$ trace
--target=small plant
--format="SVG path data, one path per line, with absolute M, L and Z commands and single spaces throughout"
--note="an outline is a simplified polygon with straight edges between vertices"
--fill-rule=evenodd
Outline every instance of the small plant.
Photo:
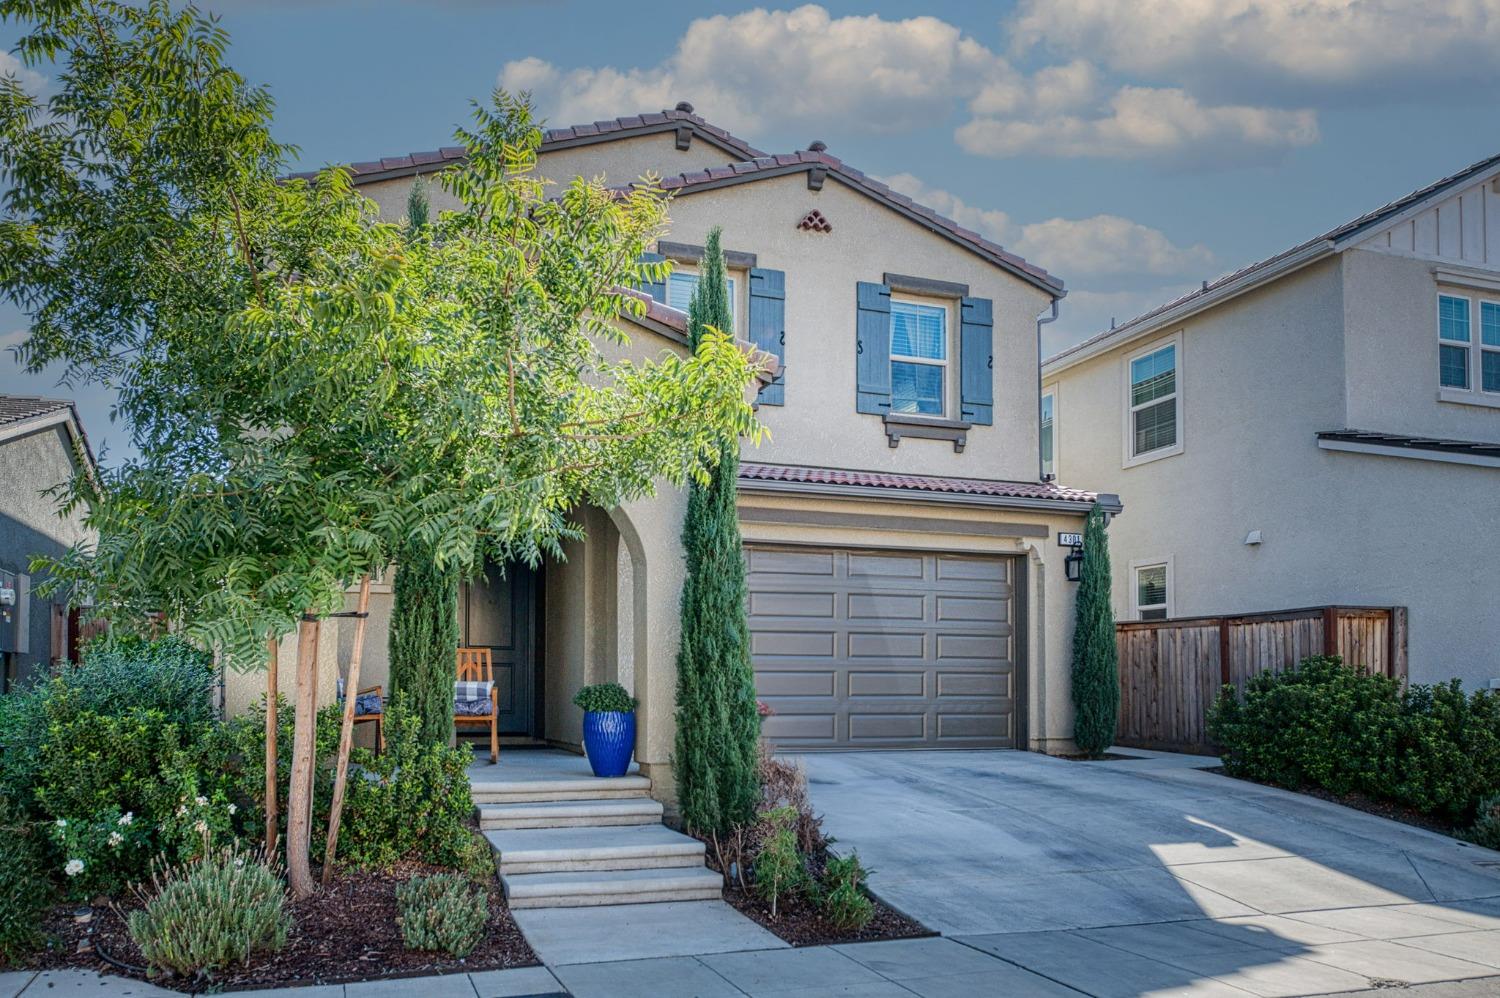
M 41 918 L 53 895 L 42 854 L 42 845 L 34 829 L 25 823 L 13 807 L 0 796 L 0 967 L 16 961 L 33 951 L 39 943 Z
M 457 866 L 469 879 L 479 884 L 489 884 L 495 879 L 497 871 L 495 854 L 492 846 L 482 833 L 471 829 L 467 839 L 467 844 L 463 850 Z
M 1475 844 L 1489 849 L 1500 850 L 1500 792 L 1483 799 L 1478 805 L 1476 821 L 1463 833 L 1462 837 Z
M 400 913 L 398 920 L 405 946 L 410 949 L 446 952 L 455 957 L 466 957 L 483 938 L 489 915 L 487 897 L 484 891 L 473 886 L 467 877 L 460 874 L 439 874 L 427 877 L 415 877 L 397 886 L 396 893 Z
M 574 696 L 573 703 L 584 711 L 597 713 L 612 712 L 626 713 L 635 711 L 639 702 L 617 683 L 609 682 L 582 687 Z
M 822 880 L 820 906 L 824 916 L 835 927 L 847 930 L 862 930 L 874 916 L 874 905 L 864 891 L 865 883 L 870 872 L 863 868 L 856 852 L 847 857 L 829 857 Z
M 761 818 L 767 829 L 754 860 L 754 888 L 760 897 L 771 904 L 771 919 L 778 917 L 778 907 L 781 899 L 805 893 L 810 884 L 803 857 L 797 848 L 796 830 L 797 811 L 790 807 L 783 807 L 762 813 Z
M 150 860 L 149 835 L 132 812 L 110 807 L 85 818 L 56 818 L 45 825 L 66 881 L 69 894 L 75 897 L 89 897 L 99 893 L 112 893 L 124 886 L 136 870 L 146 868 Z
M 244 966 L 255 952 L 279 950 L 285 943 L 292 922 L 284 910 L 285 892 L 277 871 L 263 862 L 259 855 L 230 848 L 215 853 L 195 862 L 175 867 L 160 866 L 152 874 L 151 889 L 137 888 L 146 905 L 128 917 L 128 932 L 151 966 L 185 976 L 207 974 L 236 962 Z

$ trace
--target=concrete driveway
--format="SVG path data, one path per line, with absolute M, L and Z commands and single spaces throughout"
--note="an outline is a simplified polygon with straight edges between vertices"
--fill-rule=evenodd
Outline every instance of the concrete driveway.
M 805 755 L 815 805 L 842 853 L 855 849 L 874 872 L 874 892 L 947 936 L 1090 995 L 1310 995 L 1406 984 L 1483 979 L 1500 995 L 1500 854 L 1324 802 L 1204 772 L 1216 761 L 1153 752 L 1132 760 L 1080 763 L 1020 752 L 895 752 Z

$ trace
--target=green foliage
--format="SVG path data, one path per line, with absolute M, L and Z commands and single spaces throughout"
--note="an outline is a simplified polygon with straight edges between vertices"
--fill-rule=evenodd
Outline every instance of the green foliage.
M 475 829 L 471 829 L 466 844 L 458 861 L 455 865 L 459 871 L 477 884 L 492 884 L 497 876 L 496 855 L 492 846 L 482 833 Z
M 1462 837 L 1480 846 L 1495 850 L 1500 850 L 1500 793 L 1489 795 L 1480 801 L 1474 823 L 1462 833 Z
M 144 815 L 155 791 L 160 762 L 179 746 L 178 730 L 158 711 L 133 708 L 119 717 L 72 710 L 72 699 L 62 695 L 49 702 L 49 739 L 43 747 L 36 799 L 42 812 L 54 818 L 84 819 L 112 808 Z
M 420 174 L 413 177 L 407 204 L 407 220 L 410 233 L 414 235 L 421 233 L 429 224 L 430 216 L 430 207 L 425 183 Z
M 489 915 L 486 892 L 472 885 L 468 879 L 458 874 L 439 874 L 427 877 L 415 877 L 395 887 L 400 913 L 398 917 L 405 946 L 410 949 L 446 952 L 458 958 L 466 957 L 483 938 Z
M 53 888 L 47 872 L 44 845 L 35 829 L 16 806 L 0 794 L 0 967 L 20 961 L 41 943 L 40 927 L 43 914 L 53 899 Z
M 128 932 L 151 966 L 185 976 L 206 974 L 237 963 L 244 966 L 255 952 L 280 950 L 291 927 L 291 918 L 284 910 L 285 895 L 279 875 L 252 854 L 228 848 L 181 867 L 160 869 L 154 874 L 150 894 L 143 892 L 144 908 L 128 915 Z
M 621 686 L 613 682 L 583 686 L 573 697 L 574 705 L 587 712 L 635 712 L 639 702 Z
M 1112 602 L 1108 542 L 1103 513 L 1096 505 L 1085 522 L 1082 573 L 1076 596 L 1071 690 L 1075 711 L 1074 740 L 1080 752 L 1090 756 L 1099 756 L 1113 743 L 1117 727 L 1119 706 L 1118 665 Z
M 422 743 L 417 719 L 398 696 L 389 704 L 386 717 L 386 751 L 378 757 L 357 749 L 358 772 L 351 775 L 339 844 L 339 859 L 360 866 L 386 866 L 409 856 L 450 868 L 465 868 L 472 860 L 473 838 L 469 824 L 474 808 L 466 772 L 473 755 L 466 749 Z
M 779 902 L 784 898 L 803 895 L 813 886 L 803 856 L 798 852 L 795 827 L 797 815 L 793 808 L 783 807 L 762 813 L 760 817 L 767 829 L 753 860 L 754 888 L 757 894 L 771 905 L 771 918 L 777 918 Z
M 403 695 L 419 723 L 418 741 L 430 745 L 447 745 L 453 737 L 453 700 L 456 654 L 460 639 L 457 612 L 459 571 L 437 566 L 430 554 L 412 546 L 397 566 L 393 587 L 394 602 L 388 640 L 390 667 L 390 695 Z
M 819 906 L 825 918 L 837 928 L 848 930 L 862 930 L 874 916 L 874 905 L 865 892 L 865 885 L 870 872 L 863 868 L 856 852 L 847 857 L 829 857 L 822 877 Z
M 65 876 L 68 893 L 74 897 L 85 898 L 114 893 L 149 868 L 153 855 L 150 827 L 129 811 L 121 813 L 118 808 L 110 807 L 81 818 L 57 818 L 45 827 L 55 845 L 54 854 L 59 857 L 60 872 Z
M 1242 699 L 1232 687 L 1225 687 L 1208 715 L 1208 733 L 1221 748 L 1226 768 L 1233 775 L 1292 788 L 1316 785 L 1338 794 L 1355 793 L 1391 801 L 1459 823 L 1472 818 L 1482 798 L 1500 784 L 1500 698 L 1485 689 L 1466 696 L 1457 680 L 1445 684 L 1404 686 L 1397 680 L 1345 666 L 1338 657 L 1305 658 L 1294 671 L 1253 676 Z
M 720 459 L 706 481 L 692 484 L 682 535 L 687 567 L 681 598 L 681 627 L 677 666 L 677 716 L 674 768 L 683 820 L 688 829 L 716 840 L 753 821 L 760 798 L 758 755 L 760 727 L 745 615 L 746 583 L 737 505 L 738 440 L 723 440 Z M 733 326 L 718 227 L 709 232 L 700 278 L 689 307 L 689 338 L 694 345 Z

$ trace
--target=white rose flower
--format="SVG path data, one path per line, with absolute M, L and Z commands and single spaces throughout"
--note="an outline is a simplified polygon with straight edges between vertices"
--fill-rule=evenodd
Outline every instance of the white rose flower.
M 67 820 L 60 818 L 56 820 L 56 827 L 61 828 L 65 828 L 67 825 Z
M 237 807 L 234 803 L 230 803 L 227 808 L 229 815 L 234 815 L 237 811 Z
M 74 877 L 82 873 L 84 869 L 84 864 L 82 860 L 74 858 L 68 861 L 64 868 L 67 876 Z
M 133 824 L 133 812 L 127 812 L 119 818 L 117 823 L 122 826 L 127 826 Z
M 208 805 L 208 799 L 204 796 L 199 795 L 195 799 L 196 806 L 202 807 Z
M 185 805 L 180 805 L 176 812 L 179 817 L 185 815 L 187 810 Z
M 122 835 L 117 831 L 112 831 L 107 840 L 112 847 L 117 847 L 121 845 L 124 840 Z

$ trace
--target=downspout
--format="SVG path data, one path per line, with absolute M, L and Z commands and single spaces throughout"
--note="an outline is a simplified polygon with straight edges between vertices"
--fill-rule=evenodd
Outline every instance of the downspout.
M 1056 321 L 1059 315 L 1059 298 L 1054 297 L 1051 302 L 1050 314 L 1039 316 L 1036 322 L 1037 332 L 1036 336 L 1037 356 L 1036 400 L 1038 421 L 1038 436 L 1037 441 L 1038 481 L 1045 481 L 1043 460 L 1040 445 L 1040 431 L 1043 415 L 1042 409 L 1043 377 L 1042 326 Z

